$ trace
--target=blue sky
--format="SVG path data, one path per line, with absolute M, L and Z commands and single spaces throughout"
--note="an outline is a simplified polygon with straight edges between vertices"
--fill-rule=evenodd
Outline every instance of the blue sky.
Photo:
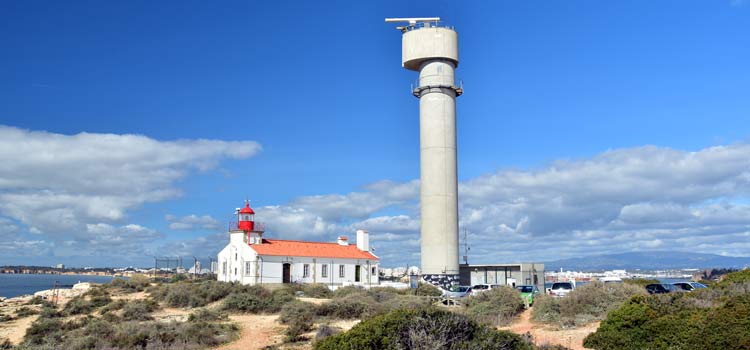
M 458 99 L 458 149 L 462 226 L 470 229 L 473 261 L 545 260 L 627 250 L 671 249 L 746 256 L 750 245 L 749 170 L 750 52 L 750 3 L 743 1 L 593 1 L 378 2 L 235 2 L 161 1 L 98 2 L 8 1 L 0 3 L 0 235 L 8 244 L 0 248 L 0 264 L 26 263 L 83 265 L 144 264 L 154 255 L 213 255 L 225 242 L 224 228 L 234 209 L 249 197 L 273 237 L 327 241 L 365 226 L 386 266 L 418 263 L 418 102 L 408 91 L 417 74 L 400 68 L 400 35 L 383 17 L 439 16 L 459 32 L 461 60 L 456 77 L 464 81 L 465 94 Z

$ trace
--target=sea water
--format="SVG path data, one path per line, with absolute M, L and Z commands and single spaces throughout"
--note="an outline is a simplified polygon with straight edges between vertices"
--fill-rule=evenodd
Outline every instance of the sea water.
M 79 275 L 39 274 L 0 274 L 0 297 L 6 297 L 6 298 L 35 293 L 35 292 L 54 288 L 56 282 L 59 285 L 69 286 L 81 282 L 106 283 L 112 280 L 113 276 Z

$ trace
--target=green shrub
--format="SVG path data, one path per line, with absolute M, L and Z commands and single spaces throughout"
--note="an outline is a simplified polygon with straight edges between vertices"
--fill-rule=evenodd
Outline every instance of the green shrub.
M 282 307 L 279 318 L 279 322 L 283 324 L 293 324 L 296 320 L 301 319 L 306 319 L 313 320 L 316 316 L 318 307 L 314 304 L 306 302 L 297 301 L 293 301 L 286 304 Z
M 41 317 L 31 324 L 31 325 L 26 331 L 24 338 L 24 343 L 35 345 L 41 345 L 47 343 L 51 343 L 53 344 L 61 341 L 63 334 L 63 323 L 60 319 L 54 318 L 52 319 Z
M 332 291 L 328 287 L 328 286 L 324 284 L 317 283 L 315 284 L 304 284 L 301 289 L 306 297 L 319 298 L 328 298 L 333 295 Z
M 35 296 L 25 304 L 30 305 L 40 305 L 43 307 L 51 307 L 55 305 L 46 299 L 39 296 Z
M 545 294 L 543 295 L 538 295 L 534 297 L 534 302 L 532 310 L 531 318 L 537 322 L 550 324 L 555 323 L 559 323 L 561 318 L 560 305 L 560 298 L 556 298 Z
M 532 349 L 531 345 L 523 341 L 520 337 L 509 332 L 495 330 L 479 324 L 462 315 L 439 309 L 422 309 L 418 310 L 398 310 L 369 319 L 358 324 L 347 332 L 328 337 L 315 344 L 315 350 L 337 350 L 400 349 L 429 350 L 444 349 L 448 350 L 459 349 Z
M 229 311 L 234 311 L 254 313 L 260 313 L 264 312 L 271 313 L 279 312 L 284 304 L 289 303 L 295 299 L 291 291 L 286 289 L 280 289 L 272 292 L 261 286 L 256 285 L 246 287 L 243 291 L 233 293 L 224 299 L 223 309 Z
M 657 284 L 661 283 L 660 281 L 656 279 L 635 278 L 633 279 L 625 279 L 622 281 L 626 284 L 634 285 L 645 288 L 646 285 L 651 284 Z
M 416 289 L 415 294 L 419 296 L 427 296 L 438 297 L 442 295 L 442 291 L 436 287 L 431 284 L 425 283 L 420 283 Z
M 149 277 L 142 275 L 134 275 L 129 278 L 115 278 L 109 282 L 106 286 L 108 287 L 117 288 L 123 291 L 123 292 L 130 293 L 143 291 L 151 285 L 151 281 Z
M 317 308 L 319 316 L 325 316 L 340 319 L 360 319 L 368 317 L 378 313 L 378 311 L 386 306 L 382 304 L 379 305 L 371 296 L 364 295 L 350 294 L 345 297 L 337 298 L 327 303 L 321 305 Z
M 104 314 L 114 311 L 122 309 L 127 303 L 127 301 L 122 299 L 120 299 L 112 302 L 108 304 L 101 308 L 101 313 Z
M 158 301 L 163 302 L 172 307 L 202 307 L 224 298 L 230 294 L 251 290 L 251 286 L 245 286 L 235 283 L 220 282 L 213 280 L 205 280 L 203 281 L 182 281 L 174 283 L 157 285 L 149 288 L 149 293 L 151 297 Z
M 728 273 L 721 278 L 720 282 L 716 283 L 711 287 L 718 288 L 724 288 L 732 285 L 738 283 L 750 283 L 750 269 L 745 269 L 740 271 Z
M 296 301 L 294 301 L 283 306 L 279 320 L 283 323 L 290 326 L 285 331 L 285 342 L 294 342 L 304 340 L 303 334 L 312 330 L 315 317 L 315 311 L 316 309 L 314 304 Z
M 205 322 L 218 321 L 224 321 L 228 319 L 228 315 L 220 311 L 211 309 L 199 309 L 189 315 L 188 320 L 190 322 L 196 322 L 201 321 Z
M 364 288 L 356 286 L 348 286 L 344 287 L 340 287 L 336 289 L 333 293 L 333 298 L 340 298 L 345 297 L 352 294 L 366 294 L 367 292 Z
M 175 274 L 169 279 L 169 283 L 174 283 L 182 281 L 188 280 L 188 278 L 186 274 Z
M 0 314 L 0 322 L 5 322 L 14 320 L 15 318 L 12 316 L 1 313 Z
M 554 298 L 547 296 L 539 296 L 535 298 L 535 303 L 532 313 L 532 318 L 538 322 L 549 323 L 556 323 L 560 326 L 567 327 L 573 327 L 583 325 L 594 321 L 603 319 L 610 311 L 616 309 L 633 296 L 638 295 L 646 295 L 645 289 L 635 284 L 629 284 L 593 282 L 576 288 L 565 297 L 561 298 Z
M 695 307 L 695 303 L 690 301 L 696 297 L 677 292 L 676 295 L 668 295 L 636 296 L 611 313 L 601 324 L 598 330 L 585 338 L 584 346 L 596 349 L 685 349 L 689 348 L 704 349 L 750 349 L 750 293 L 729 297 L 726 302 L 711 308 Z
M 524 311 L 524 303 L 518 291 L 508 286 L 501 287 L 481 292 L 464 299 L 465 310 L 467 314 L 471 316 L 480 322 L 495 326 L 506 325 L 517 315 Z
M 62 312 L 67 315 L 90 314 L 94 309 L 91 303 L 82 296 L 77 296 L 68 301 L 68 302 L 64 307 Z
M 8 338 L 3 338 L 0 342 L 0 349 L 13 349 L 13 345 Z
M 153 319 L 149 314 L 158 309 L 158 304 L 154 300 L 150 299 L 145 300 L 133 300 L 126 303 L 122 309 L 122 316 L 123 320 L 128 321 L 144 321 Z
M 39 314 L 39 311 L 35 309 L 24 306 L 25 307 L 18 308 L 16 311 L 16 317 L 20 318 L 29 316 L 37 314 Z
M 316 331 L 315 341 L 318 342 L 322 341 L 324 339 L 336 334 L 340 333 L 340 328 L 335 328 L 330 326 L 330 325 L 325 324 L 319 326 L 317 332 Z

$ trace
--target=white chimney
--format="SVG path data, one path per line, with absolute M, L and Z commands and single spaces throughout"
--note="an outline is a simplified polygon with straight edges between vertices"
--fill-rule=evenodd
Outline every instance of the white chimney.
M 337 242 L 340 245 L 344 246 L 348 246 L 348 240 L 347 236 L 339 236 Z
M 357 230 L 356 233 L 357 235 L 356 240 L 356 244 L 358 249 L 364 251 L 369 251 L 369 232 L 366 230 Z

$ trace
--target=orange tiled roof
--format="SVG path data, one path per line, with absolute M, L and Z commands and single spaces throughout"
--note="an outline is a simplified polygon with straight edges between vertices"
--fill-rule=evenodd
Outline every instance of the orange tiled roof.
M 317 257 L 335 258 L 362 259 L 378 260 L 380 259 L 371 253 L 360 250 L 354 245 L 343 246 L 337 243 L 315 242 L 286 240 L 268 239 L 263 239 L 263 243 L 250 245 L 259 255 L 288 256 Z

